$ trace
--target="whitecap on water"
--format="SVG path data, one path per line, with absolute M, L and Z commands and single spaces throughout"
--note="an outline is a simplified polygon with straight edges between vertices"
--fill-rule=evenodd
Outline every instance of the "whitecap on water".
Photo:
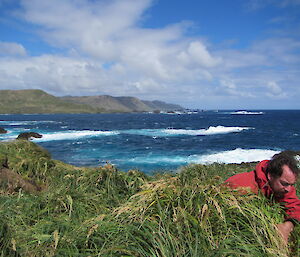
M 106 136 L 110 136 L 119 134 L 118 132 L 114 131 L 93 131 L 88 130 L 84 131 L 70 131 L 62 132 L 46 133 L 42 133 L 43 137 L 42 138 L 34 139 L 33 140 L 33 141 L 38 142 L 52 141 L 59 140 L 72 140 L 82 138 L 91 137 Z
M 237 149 L 225 151 L 209 154 L 203 155 L 196 157 L 194 157 L 194 162 L 197 163 L 202 163 L 202 164 L 218 162 L 216 163 L 236 163 L 249 162 L 260 161 L 265 159 L 269 159 L 275 154 L 279 153 L 279 151 L 272 150 L 268 149 L 245 149 L 237 148 Z
M 190 136 L 203 136 L 210 135 L 223 134 L 239 132 L 246 130 L 252 129 L 254 128 L 246 127 L 229 127 L 219 126 L 213 127 L 215 126 L 210 126 L 209 128 L 205 129 L 194 130 L 188 129 L 175 129 L 171 128 L 165 129 L 148 129 L 130 130 L 120 131 L 121 133 L 139 135 L 150 136 L 154 138 L 160 137 L 177 136 L 183 135 Z
M 233 112 L 229 113 L 232 114 L 247 115 L 260 115 L 265 113 L 263 112 L 259 111 L 261 112 L 256 112 L 242 111 L 235 111 L 237 112 Z
M 269 159 L 275 154 L 280 152 L 278 151 L 266 149 L 244 149 L 239 148 L 227 151 L 223 151 L 215 153 L 210 154 L 185 156 L 181 155 L 162 156 L 156 155 L 148 155 L 130 158 L 125 161 L 129 163 L 142 164 L 153 164 L 158 163 L 162 164 L 162 163 L 175 165 L 198 164 L 224 163 L 227 164 L 232 163 L 236 163 L 260 161 L 265 159 Z
M 2 120 L 1 122 L 0 120 L 0 124 L 3 125 L 17 126 L 30 125 L 40 124 L 49 123 L 55 124 L 59 124 L 62 122 L 56 121 L 49 121 L 51 120 L 45 121 L 32 121 L 34 120 L 30 121 L 8 121 Z

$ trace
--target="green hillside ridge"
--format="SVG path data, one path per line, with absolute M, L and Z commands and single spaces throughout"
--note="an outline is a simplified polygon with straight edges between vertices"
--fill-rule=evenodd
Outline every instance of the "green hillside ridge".
M 100 96 L 89 96 L 75 97 L 71 96 L 63 97 L 56 97 L 41 90 L 35 90 L 29 89 L 27 90 L 0 90 L 0 113 L 4 114 L 23 113 L 107 113 L 122 112 L 120 113 L 129 112 L 147 112 L 157 110 L 167 111 L 171 110 L 184 109 L 178 105 L 169 104 L 157 101 L 143 101 L 134 97 L 124 97 Z
M 99 256 L 103 257 L 114 256 L 171 257 L 226 256 L 300 256 L 300 231 L 298 226 L 293 232 L 290 244 L 286 248 L 273 225 L 283 221 L 283 209 L 277 204 L 272 204 L 264 197 L 250 194 L 242 195 L 220 186 L 225 179 L 235 173 L 253 169 L 256 163 L 231 164 L 191 165 L 183 168 L 177 173 L 158 174 L 150 176 L 136 170 L 123 172 L 108 164 L 103 167 L 77 167 L 53 160 L 47 151 L 34 143 L 22 140 L 0 143 L 0 161 L 7 158 L 10 169 L 42 186 L 43 190 L 34 194 L 24 192 L 22 188 L 15 188 L 15 192 L 7 192 L 7 181 L 0 181 L 0 256 Z
M 102 112 L 103 110 L 80 104 L 81 103 L 71 103 L 49 94 L 41 90 L 0 90 L 0 113 L 4 114 L 17 113 L 93 113 Z
M 135 97 L 116 97 L 105 95 L 100 95 L 96 96 L 86 96 L 76 97 L 68 96 L 61 98 L 71 102 L 85 104 L 106 110 L 108 112 L 118 111 L 119 112 L 149 112 L 157 110 L 166 111 L 183 110 L 184 108 L 179 105 L 171 104 L 160 101 L 144 101 L 139 99 Z
M 153 101 L 143 101 L 143 103 L 144 103 L 150 107 L 154 110 L 170 111 L 179 110 L 179 111 L 184 109 L 179 105 L 173 104 L 169 104 L 161 101 L 155 100 Z
M 153 109 L 148 107 L 150 106 L 145 105 L 142 101 L 136 98 L 132 97 L 114 97 L 106 95 L 102 95 L 104 96 L 93 96 L 71 97 L 63 97 L 64 100 L 88 105 L 103 109 L 108 112 L 110 111 L 113 112 L 143 112 L 150 111 Z

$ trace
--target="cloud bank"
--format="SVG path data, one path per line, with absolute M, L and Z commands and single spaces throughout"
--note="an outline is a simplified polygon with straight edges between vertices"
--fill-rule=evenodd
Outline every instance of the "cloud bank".
M 192 24 L 185 21 L 159 28 L 143 28 L 146 12 L 154 3 L 149 0 L 114 0 L 110 1 L 70 0 L 59 1 L 20 0 L 20 8 L 12 13 L 21 21 L 31 26 L 36 34 L 54 49 L 60 49 L 60 54 L 51 54 L 51 52 L 36 56 L 30 55 L 30 51 L 20 44 L 12 42 L 0 42 L 0 87 L 15 89 L 40 88 L 56 95 L 70 94 L 75 95 L 107 94 L 114 95 L 130 95 L 150 100 L 157 99 L 180 103 L 188 107 L 207 106 L 218 106 L 217 101 L 245 99 L 282 99 L 299 96 L 298 81 L 299 53 L 300 45 L 297 39 L 290 37 L 272 37 L 255 42 L 243 49 L 225 48 L 221 49 L 198 37 L 187 36 L 187 31 Z

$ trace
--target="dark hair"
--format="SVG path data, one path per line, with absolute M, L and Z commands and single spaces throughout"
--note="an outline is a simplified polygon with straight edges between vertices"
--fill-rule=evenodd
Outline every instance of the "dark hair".
M 274 155 L 268 164 L 266 171 L 268 173 L 272 176 L 275 177 L 279 177 L 281 176 L 283 171 L 282 168 L 283 165 L 287 165 L 292 171 L 296 176 L 298 176 L 300 172 L 298 166 L 300 163 L 298 164 L 298 162 L 295 157 L 298 153 L 294 151 L 287 150 L 285 151 L 284 151 Z

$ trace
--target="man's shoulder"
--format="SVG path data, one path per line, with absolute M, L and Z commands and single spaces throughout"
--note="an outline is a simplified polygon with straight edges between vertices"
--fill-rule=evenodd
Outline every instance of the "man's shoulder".
M 251 172 L 245 172 L 236 174 L 228 178 L 225 182 L 226 183 L 233 187 L 248 186 L 250 182 L 252 184 L 255 180 L 255 176 L 254 171 L 249 171 Z
M 256 165 L 255 170 L 256 173 L 263 174 L 265 175 L 266 174 L 266 170 L 269 162 L 269 160 L 264 160 L 262 161 L 261 161 Z
M 267 168 L 269 161 L 270 160 L 264 160 L 260 162 L 256 165 L 254 172 L 255 174 L 255 179 L 256 181 L 259 185 L 259 187 L 263 187 L 267 182 Z

